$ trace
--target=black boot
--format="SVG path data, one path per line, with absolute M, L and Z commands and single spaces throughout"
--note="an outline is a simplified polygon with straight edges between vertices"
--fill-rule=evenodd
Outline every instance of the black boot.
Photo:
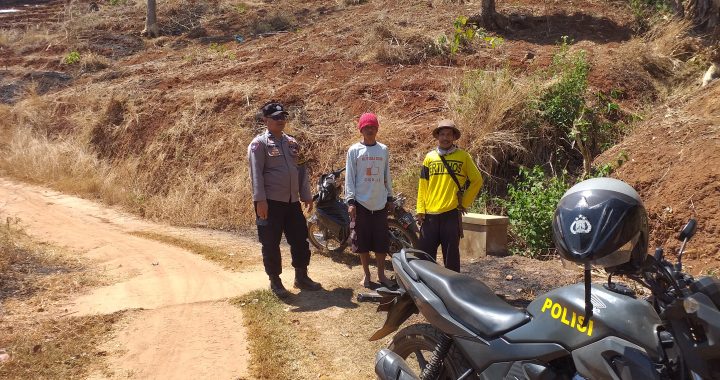
M 283 285 L 280 277 L 276 275 L 275 276 L 271 275 L 269 276 L 270 280 L 270 289 L 277 297 L 282 298 L 286 297 L 290 294 L 289 293 Z
M 321 284 L 310 279 L 307 273 L 307 268 L 295 268 L 295 277 L 294 286 L 299 289 L 315 291 L 322 289 L 322 285 Z

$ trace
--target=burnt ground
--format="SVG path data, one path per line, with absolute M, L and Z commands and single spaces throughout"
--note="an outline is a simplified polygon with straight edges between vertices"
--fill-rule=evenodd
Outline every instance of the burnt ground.
M 538 260 L 520 256 L 488 256 L 464 264 L 461 271 L 482 281 L 498 295 L 512 305 L 518 307 L 526 307 L 532 300 L 553 289 L 583 281 L 583 273 L 580 267 L 563 263 L 560 259 Z

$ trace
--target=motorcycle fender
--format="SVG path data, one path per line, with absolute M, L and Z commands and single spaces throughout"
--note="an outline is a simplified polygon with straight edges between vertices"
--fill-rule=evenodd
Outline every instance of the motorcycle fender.
M 378 307 L 378 311 L 388 310 L 386 320 L 382 328 L 375 332 L 369 339 L 371 342 L 382 338 L 396 331 L 402 323 L 408 319 L 413 314 L 418 313 L 418 309 L 412 299 L 406 292 L 397 296 L 391 301 L 387 303 L 383 303 Z

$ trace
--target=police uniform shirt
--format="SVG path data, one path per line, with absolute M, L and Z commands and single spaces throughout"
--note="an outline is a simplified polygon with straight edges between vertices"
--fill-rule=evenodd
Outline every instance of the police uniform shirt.
M 298 157 L 300 153 L 300 147 L 296 139 L 283 133 L 280 138 L 276 138 L 270 132 L 265 131 L 254 138 L 248 147 L 248 153 L 254 201 L 271 200 L 285 202 L 296 202 L 301 199 L 307 201 L 312 199 L 308 180 L 304 165 L 298 165 Z

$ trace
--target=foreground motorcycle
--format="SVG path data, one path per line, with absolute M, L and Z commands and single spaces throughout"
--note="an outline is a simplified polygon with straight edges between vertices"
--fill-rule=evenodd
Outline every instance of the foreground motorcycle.
M 381 350 L 376 357 L 375 372 L 380 379 L 661 379 L 720 379 L 720 280 L 712 277 L 694 278 L 682 271 L 682 256 L 686 243 L 694 235 L 696 223 L 692 218 L 678 236 L 682 243 L 675 266 L 665 260 L 662 249 L 658 248 L 653 257 L 647 254 L 648 229 L 646 212 L 638 195 L 629 185 L 615 179 L 599 178 L 581 182 L 566 192 L 559 204 L 553 220 L 554 239 L 560 256 L 585 266 L 585 282 L 553 290 L 537 298 L 524 310 L 513 307 L 501 299 L 481 281 L 448 270 L 436 264 L 424 252 L 406 249 L 394 255 L 392 261 L 399 287 L 397 291 L 379 289 L 385 300 L 377 310 L 388 312 L 386 323 L 370 340 L 380 339 L 393 332 L 414 313 L 420 312 L 429 323 L 415 324 L 402 329 L 395 335 L 389 348 Z M 643 300 L 629 287 L 611 280 L 614 275 L 623 275 L 650 290 L 651 296 Z M 610 274 L 606 284 L 591 284 L 590 269 L 592 265 L 602 266 Z
M 347 205 L 340 198 L 340 184 L 339 180 L 341 173 L 346 169 L 342 169 L 321 175 L 317 186 L 318 192 L 313 198 L 315 205 L 313 214 L 308 218 L 308 239 L 315 248 L 325 251 L 341 252 L 350 244 L 350 219 Z M 393 210 L 388 216 L 388 222 L 390 238 L 390 253 L 397 252 L 404 248 L 417 247 L 418 229 L 412 214 L 404 209 L 405 198 L 398 194 L 393 203 Z

